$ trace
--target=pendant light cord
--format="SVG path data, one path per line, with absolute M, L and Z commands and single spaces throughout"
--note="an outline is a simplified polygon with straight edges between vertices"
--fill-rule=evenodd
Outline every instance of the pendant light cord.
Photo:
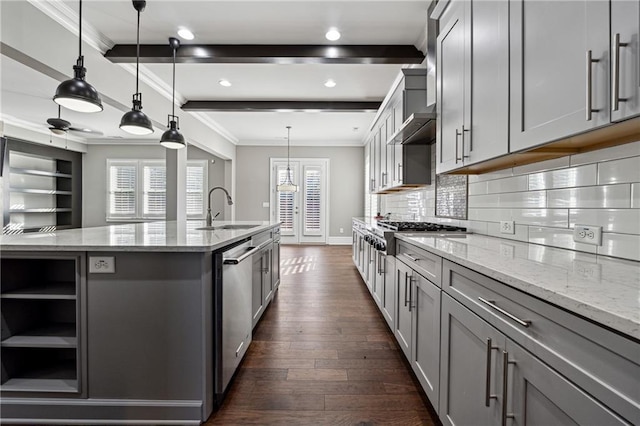
M 139 92 L 139 68 L 140 46 L 140 35 L 139 37 L 140 31 L 140 10 L 138 10 L 137 17 L 137 46 L 136 67 L 136 94 L 140 93 Z
M 79 0 L 79 57 L 82 57 L 82 0 Z
M 288 132 L 287 141 L 287 161 L 288 159 L 287 165 L 287 169 L 291 168 L 290 167 L 290 126 L 287 127 Z
M 175 71 L 176 53 L 176 49 L 174 46 L 173 51 L 173 76 L 172 97 L 172 114 L 175 119 Z

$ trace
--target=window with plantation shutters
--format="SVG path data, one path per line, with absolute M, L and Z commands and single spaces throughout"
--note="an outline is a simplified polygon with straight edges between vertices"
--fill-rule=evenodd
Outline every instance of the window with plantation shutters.
M 107 181 L 108 187 L 107 220 L 152 219 L 163 219 L 166 214 L 166 166 L 164 160 L 107 160 Z M 195 160 L 187 162 L 186 190 L 187 194 L 187 218 L 204 218 L 206 205 L 207 175 L 207 167 L 206 160 Z
M 277 206 L 278 216 L 277 220 L 281 222 L 281 233 L 285 234 L 293 232 L 293 221 L 294 193 L 290 192 L 277 192 Z M 277 184 L 283 184 L 287 179 L 287 170 L 286 166 L 277 166 Z M 293 179 L 293 171 L 291 171 L 292 177 Z
M 207 184 L 206 186 L 207 170 L 207 165 L 206 161 L 189 161 L 187 165 L 187 174 L 186 178 L 187 184 L 187 201 L 187 218 L 203 218 L 205 214 L 206 208 Z
M 322 226 L 321 183 L 322 171 L 321 167 L 315 166 L 304 166 L 304 235 L 320 235 L 322 232 Z
M 142 218 L 161 218 L 165 216 L 166 206 L 166 168 L 164 162 L 141 161 L 143 177 L 143 192 L 142 197 L 143 201 Z
M 136 218 L 136 213 L 137 161 L 121 161 L 117 162 L 110 162 L 108 166 L 108 183 L 109 187 L 108 196 L 108 217 L 115 218 Z

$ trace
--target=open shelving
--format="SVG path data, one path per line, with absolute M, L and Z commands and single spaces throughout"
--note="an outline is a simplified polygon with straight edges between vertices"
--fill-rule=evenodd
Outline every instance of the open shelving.
M 78 298 L 81 256 L 75 255 L 24 255 L 8 254 L 0 258 L 0 299 L 2 319 L 2 327 L 0 339 L 0 357 L 2 365 L 2 375 L 0 383 L 0 392 L 79 392 L 79 302 Z

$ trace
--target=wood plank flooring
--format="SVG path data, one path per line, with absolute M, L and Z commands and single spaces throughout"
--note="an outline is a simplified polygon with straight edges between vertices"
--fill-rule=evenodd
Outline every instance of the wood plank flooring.
M 391 334 L 352 262 L 350 246 L 281 246 L 282 279 L 279 291 L 254 331 L 252 343 L 221 408 L 208 419 L 206 425 L 427 425 L 440 424 L 419 387 Z

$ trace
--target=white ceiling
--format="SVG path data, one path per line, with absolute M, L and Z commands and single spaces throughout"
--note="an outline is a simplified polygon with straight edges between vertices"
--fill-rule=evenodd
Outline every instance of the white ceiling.
M 141 18 L 141 43 L 166 43 L 180 26 L 186 26 L 196 34 L 193 44 L 331 44 L 323 37 L 328 28 L 334 26 L 340 29 L 342 37 L 336 44 L 411 44 L 422 47 L 429 0 L 401 1 L 376 1 L 354 0 L 330 1 L 296 0 L 285 1 L 149 0 Z M 280 100 L 373 101 L 383 99 L 399 72 L 401 65 L 349 65 L 201 64 L 178 64 L 176 70 L 176 90 L 179 98 L 193 100 Z M 211 128 L 221 128 L 224 135 L 236 144 L 284 144 L 287 124 L 293 126 L 291 136 L 292 144 L 319 145 L 361 145 L 375 114 L 359 112 L 330 113 L 299 112 L 207 112 L 194 115 L 204 115 Z M 27 122 L 46 130 L 46 119 L 57 114 L 56 106 L 51 100 L 58 81 L 3 55 L 1 63 L 2 114 Z M 130 0 L 92 1 L 83 2 L 85 35 L 98 34 L 109 43 L 135 43 L 136 14 Z M 63 110 L 62 117 L 77 127 L 86 127 L 101 131 L 110 139 L 126 136 L 117 126 L 123 112 L 130 106 L 135 80 L 131 74 L 131 80 L 124 83 L 131 93 L 125 96 L 95 85 L 102 95 L 115 101 L 100 114 L 88 115 Z M 159 89 L 165 99 L 171 86 L 171 64 L 144 64 L 145 82 Z M 123 67 L 106 62 L 98 66 L 87 63 L 89 83 L 108 75 L 113 67 Z M 72 16 L 78 8 L 78 1 L 48 1 Z M 166 123 L 166 115 L 155 105 L 145 110 L 157 124 Z M 59 49 L 67 61 L 69 74 L 77 53 L 65 45 Z M 56 50 L 56 40 L 47 40 L 47 28 L 41 28 L 29 37 L 39 37 Z M 330 89 L 322 85 L 327 78 L 335 79 L 337 86 Z M 223 78 L 230 80 L 232 87 L 222 87 L 217 82 Z M 168 112 L 171 102 L 167 100 L 161 109 Z M 193 113 L 177 110 L 177 115 L 184 116 Z M 182 131 L 188 138 L 190 129 L 183 127 Z M 150 139 L 160 137 L 158 130 Z M 50 25 L 60 25 L 52 19 Z M 46 64 L 45 58 L 35 58 Z M 150 97 L 143 92 L 143 100 Z

